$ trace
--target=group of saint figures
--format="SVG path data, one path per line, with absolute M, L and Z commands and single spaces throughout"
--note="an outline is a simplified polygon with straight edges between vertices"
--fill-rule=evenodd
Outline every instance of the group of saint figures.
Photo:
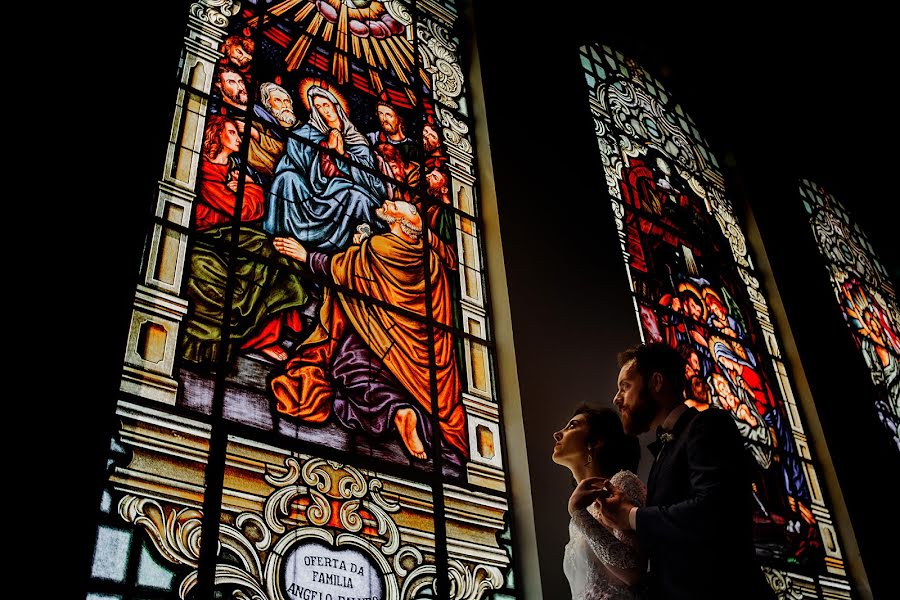
M 636 289 L 643 297 L 639 305 L 640 322 L 647 342 L 665 342 L 679 351 L 685 360 L 685 402 L 701 411 L 714 407 L 729 412 L 747 442 L 747 449 L 760 468 L 754 488 L 758 506 L 757 529 L 763 538 L 775 540 L 772 546 L 780 546 L 784 540 L 799 557 L 811 558 L 821 551 L 811 507 L 811 497 L 782 400 L 773 392 L 770 375 L 764 365 L 769 358 L 758 353 L 759 335 L 753 335 L 741 289 L 742 283 L 721 258 L 731 252 L 708 208 L 665 158 L 649 150 L 645 156 L 632 158 L 622 174 L 621 192 L 626 206 L 625 235 Z
M 364 133 L 355 125 L 344 91 L 324 77 L 303 77 L 293 91 L 274 81 L 252 81 L 249 70 L 256 46 L 251 38 L 237 34 L 226 38 L 216 71 L 203 140 L 193 223 L 195 230 L 186 289 L 190 307 L 181 340 L 181 359 L 195 367 L 227 366 L 236 356 L 254 354 L 272 366 L 267 390 L 278 413 L 313 426 L 335 419 L 345 429 L 379 438 L 397 433 L 411 460 L 427 460 L 435 447 L 444 447 L 446 455 L 460 464 L 469 454 L 455 337 L 446 329 L 455 325 L 455 219 L 452 213 L 448 161 L 431 111 L 416 137 L 387 90 L 369 98 L 378 128 Z M 441 432 L 432 431 L 435 411 Z

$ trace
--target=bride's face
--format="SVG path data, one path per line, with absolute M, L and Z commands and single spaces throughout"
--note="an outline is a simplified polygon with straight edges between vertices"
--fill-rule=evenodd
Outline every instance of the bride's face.
M 556 442 L 553 449 L 552 460 L 558 464 L 565 466 L 571 465 L 582 465 L 587 462 L 588 450 L 587 442 L 588 432 L 588 424 L 585 414 L 577 414 L 571 418 L 567 424 L 553 436 Z

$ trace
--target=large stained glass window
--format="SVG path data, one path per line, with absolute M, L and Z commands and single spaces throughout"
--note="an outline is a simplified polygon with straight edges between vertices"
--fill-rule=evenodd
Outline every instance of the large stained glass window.
M 467 84 L 457 36 L 458 10 L 454 1 L 347 0 L 198 1 L 190 5 L 174 116 L 129 332 L 117 410 L 121 425 L 111 444 L 110 473 L 94 550 L 90 598 L 380 599 L 516 597 L 510 509 L 485 274 Z
M 728 410 L 738 427 L 755 462 L 753 490 L 755 499 L 754 528 L 757 551 L 771 585 L 785 598 L 850 598 L 850 590 L 840 546 L 805 433 L 802 415 L 796 402 L 766 300 L 745 241 L 745 236 L 726 192 L 718 161 L 689 115 L 670 96 L 660 83 L 634 62 L 608 47 L 597 45 L 580 48 L 608 194 L 613 209 L 640 332 L 644 341 L 665 341 L 685 356 L 686 403 L 701 410 Z
M 881 263 L 866 236 L 852 219 L 843 205 L 822 187 L 806 179 L 800 181 L 800 193 L 820 252 L 825 259 L 838 304 L 868 367 L 875 387 L 874 410 L 896 449 L 900 451 L 900 334 L 900 312 L 895 291 L 887 271 Z

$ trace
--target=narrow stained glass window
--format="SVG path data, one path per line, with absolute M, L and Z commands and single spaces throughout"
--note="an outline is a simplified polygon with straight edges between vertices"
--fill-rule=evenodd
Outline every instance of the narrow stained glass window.
M 785 367 L 780 342 L 772 324 L 768 303 L 747 247 L 743 226 L 733 208 L 714 154 L 684 109 L 663 92 L 663 86 L 638 65 L 605 47 L 584 47 L 581 59 L 590 83 L 589 102 L 596 121 L 606 187 L 610 198 L 642 340 L 671 344 L 686 359 L 685 402 L 699 410 L 728 410 L 754 459 L 754 535 L 758 555 L 771 585 L 791 597 L 850 598 L 841 549 L 804 428 L 804 420 Z M 593 64 L 601 54 L 616 75 L 596 84 Z
M 842 204 L 822 187 L 806 179 L 800 181 L 800 192 L 819 250 L 825 261 L 838 304 L 869 371 L 875 390 L 873 408 L 895 448 L 900 452 L 900 313 L 896 293 L 887 271 L 878 258 L 865 235 Z

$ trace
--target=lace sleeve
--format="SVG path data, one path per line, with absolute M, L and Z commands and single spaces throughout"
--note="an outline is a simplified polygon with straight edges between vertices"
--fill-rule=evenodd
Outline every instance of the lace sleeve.
M 646 487 L 637 475 L 628 470 L 624 470 L 618 472 L 609 479 L 611 483 L 622 490 L 626 497 L 637 506 L 642 507 L 645 505 L 647 492 Z
M 635 568 L 639 566 L 637 549 L 621 541 L 610 531 L 596 520 L 586 508 L 574 512 L 572 519 L 577 529 L 582 533 L 591 549 L 601 562 L 610 566 L 625 569 Z

